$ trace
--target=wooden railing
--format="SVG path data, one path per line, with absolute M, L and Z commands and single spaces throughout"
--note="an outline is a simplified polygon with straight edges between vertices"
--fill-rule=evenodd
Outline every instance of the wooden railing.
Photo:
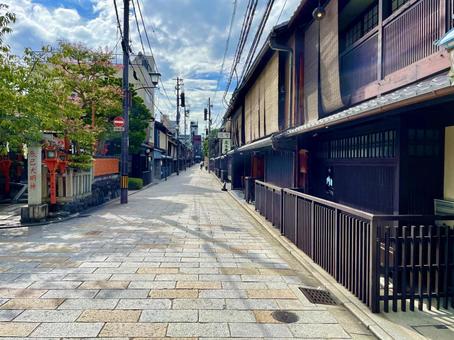
M 445 30 L 443 22 L 445 13 L 440 0 L 425 0 L 421 1 L 417 1 L 414 5 L 407 8 L 402 8 L 402 12 L 399 11 L 385 20 L 383 31 L 383 75 L 386 76 L 415 62 L 431 55 L 439 50 L 433 42 L 441 37 Z
M 256 209 L 292 242 L 370 308 L 374 312 L 389 311 L 389 302 L 392 301 L 392 310 L 397 311 L 398 307 L 405 312 L 408 303 L 410 311 L 414 309 L 415 301 L 418 301 L 418 308 L 422 308 L 424 300 L 430 309 L 435 302 L 436 308 L 447 308 L 449 300 L 454 308 L 454 234 L 450 227 L 440 224 L 445 220 L 454 220 L 454 216 L 432 216 L 410 215 L 401 216 L 375 215 L 289 189 L 282 188 L 256 180 Z
M 454 0 L 410 0 L 391 15 L 383 20 L 382 25 L 375 28 L 340 54 L 340 73 L 342 94 L 346 99 L 350 95 L 355 96 L 357 91 L 365 93 L 354 100 L 363 100 L 378 95 L 380 91 L 388 91 L 388 86 L 380 90 L 377 88 L 392 75 L 399 79 L 407 77 L 409 82 L 415 81 L 419 74 L 425 74 L 422 69 L 416 70 L 407 70 L 411 74 L 404 76 L 395 75 L 396 72 L 435 54 L 441 50 L 434 43 L 448 30 L 453 27 Z M 424 67 L 429 69 L 427 62 Z

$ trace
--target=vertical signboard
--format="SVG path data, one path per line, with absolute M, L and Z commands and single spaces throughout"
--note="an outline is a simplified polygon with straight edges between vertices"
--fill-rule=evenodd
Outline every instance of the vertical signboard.
M 42 163 L 41 146 L 31 146 L 28 150 L 28 205 L 37 205 L 42 203 Z

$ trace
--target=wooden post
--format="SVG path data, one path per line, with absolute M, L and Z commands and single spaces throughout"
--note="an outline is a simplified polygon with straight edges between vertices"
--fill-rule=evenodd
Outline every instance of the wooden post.
M 370 266 L 369 264 L 370 269 L 369 276 L 370 288 L 369 294 L 370 308 L 373 313 L 378 313 L 380 310 L 380 305 L 379 282 L 380 277 L 379 268 L 379 256 L 377 238 L 377 227 L 376 222 L 374 218 L 370 222 L 370 240 L 369 238 L 370 246 Z

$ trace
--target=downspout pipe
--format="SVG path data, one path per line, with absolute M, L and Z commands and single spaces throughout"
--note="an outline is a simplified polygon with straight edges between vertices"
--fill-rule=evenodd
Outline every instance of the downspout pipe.
M 273 35 L 272 33 L 268 42 L 269 46 L 272 50 L 285 52 L 288 53 L 289 59 L 289 113 L 289 117 L 293 117 L 293 62 L 293 55 L 294 53 L 292 48 L 285 45 L 279 44 L 276 40 L 276 35 L 274 32 Z

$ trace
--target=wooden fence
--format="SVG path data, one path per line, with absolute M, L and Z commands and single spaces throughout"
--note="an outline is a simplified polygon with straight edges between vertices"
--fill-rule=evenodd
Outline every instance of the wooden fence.
M 289 189 L 282 188 L 260 181 L 255 182 L 255 208 L 300 249 L 370 308 L 373 312 L 388 311 L 390 302 L 393 311 L 410 309 L 414 311 L 415 301 L 421 310 L 425 301 L 429 309 L 435 305 L 436 308 L 454 306 L 454 235 L 450 228 L 442 224 L 444 220 L 454 220 L 454 216 L 390 215 L 375 215 Z

